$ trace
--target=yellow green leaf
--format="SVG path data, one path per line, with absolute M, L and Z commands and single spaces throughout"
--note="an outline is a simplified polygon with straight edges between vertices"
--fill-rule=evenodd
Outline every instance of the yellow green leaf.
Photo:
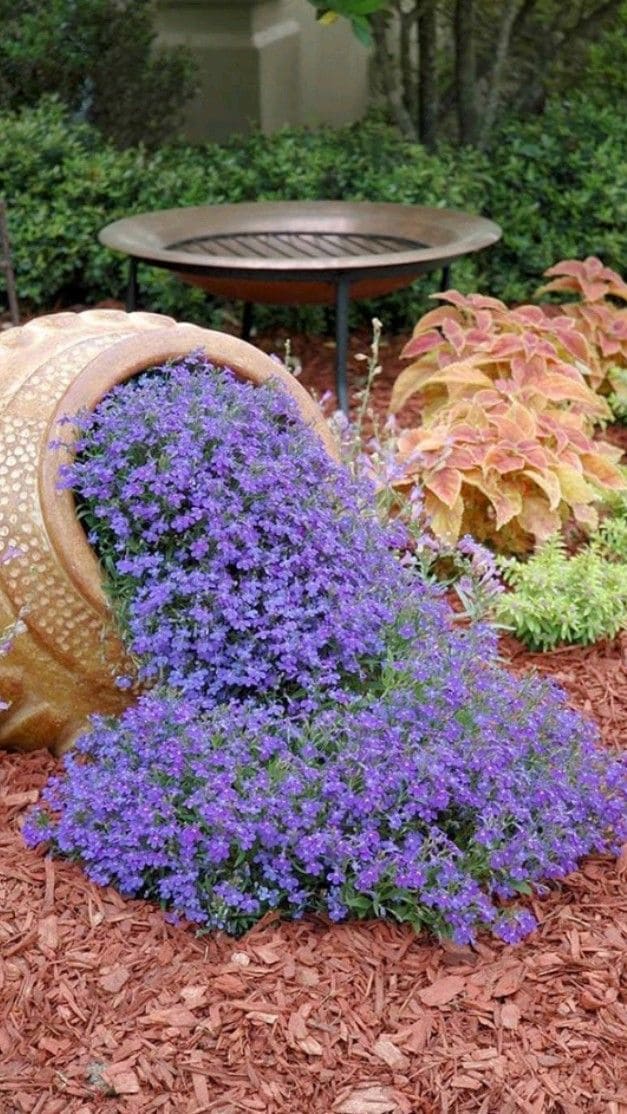
M 461 494 L 453 507 L 449 508 L 443 503 L 431 492 L 427 491 L 425 497 L 425 510 L 430 522 L 431 528 L 436 537 L 451 543 L 455 543 L 459 537 L 464 508 L 464 502 Z
M 423 381 L 422 386 L 438 384 L 451 385 L 474 386 L 492 388 L 492 380 L 478 367 L 475 357 L 450 364 L 441 369 L 432 372 Z
M 626 486 L 621 470 L 616 465 L 599 453 L 584 453 L 580 458 L 584 469 L 584 474 L 603 486 L 615 490 L 623 490 Z
M 432 365 L 425 366 L 420 362 L 415 362 L 401 372 L 395 381 L 391 395 L 389 409 L 392 414 L 396 413 L 401 409 L 411 396 L 421 390 L 425 382 L 434 370 Z
M 592 502 L 597 498 L 596 492 L 586 481 L 582 474 L 569 464 L 560 463 L 553 466 L 553 470 L 559 482 L 563 499 L 570 507 L 574 504 L 584 504 Z
M 549 470 L 542 473 L 531 469 L 525 469 L 522 474 L 527 477 L 543 491 L 547 496 L 549 500 L 549 506 L 552 511 L 558 509 L 561 499 L 561 491 L 560 484 L 554 473 Z

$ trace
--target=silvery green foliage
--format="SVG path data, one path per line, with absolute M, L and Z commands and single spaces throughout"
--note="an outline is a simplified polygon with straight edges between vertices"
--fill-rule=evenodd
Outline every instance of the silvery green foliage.
M 603 527 L 599 537 L 573 556 L 567 555 L 562 538 L 551 538 L 527 561 L 505 558 L 498 559 L 499 568 L 512 591 L 501 595 L 495 609 L 497 620 L 512 631 L 531 650 L 549 650 L 563 644 L 591 644 L 603 638 L 611 638 L 627 626 L 627 533 L 624 522 Z M 617 550 L 622 545 L 622 559 L 609 559 L 606 555 L 610 546 Z

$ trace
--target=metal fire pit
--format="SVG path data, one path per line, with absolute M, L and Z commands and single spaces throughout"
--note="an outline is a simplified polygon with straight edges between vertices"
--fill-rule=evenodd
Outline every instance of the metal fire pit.
M 417 275 L 442 268 L 442 288 L 449 286 L 449 266 L 454 260 L 496 243 L 501 235 L 500 227 L 489 220 L 457 211 L 387 203 L 319 201 L 311 202 L 266 202 L 194 207 L 146 213 L 112 223 L 98 234 L 102 244 L 130 256 L 127 310 L 135 310 L 138 296 L 137 263 L 141 262 L 171 270 L 181 279 L 217 295 L 244 300 L 243 336 L 250 336 L 253 303 L 336 304 L 336 388 L 340 406 L 347 412 L 348 307 L 350 299 L 377 297 L 412 284 Z

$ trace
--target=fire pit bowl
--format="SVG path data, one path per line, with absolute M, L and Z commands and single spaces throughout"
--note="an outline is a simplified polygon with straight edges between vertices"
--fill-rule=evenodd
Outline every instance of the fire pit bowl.
M 131 256 L 127 310 L 136 309 L 138 262 L 169 269 L 183 281 L 225 297 L 245 300 L 244 335 L 249 334 L 252 303 L 281 304 L 334 304 L 336 308 L 337 357 L 336 376 L 338 397 L 343 408 L 347 408 L 346 364 L 348 332 L 347 313 L 350 298 L 378 297 L 411 284 L 419 274 L 442 268 L 448 285 L 448 268 L 453 261 L 497 242 L 502 234 L 499 226 L 484 218 L 452 210 L 390 203 L 318 201 L 310 202 L 266 202 L 203 206 L 146 213 L 116 221 L 101 231 L 99 238 L 103 245 Z

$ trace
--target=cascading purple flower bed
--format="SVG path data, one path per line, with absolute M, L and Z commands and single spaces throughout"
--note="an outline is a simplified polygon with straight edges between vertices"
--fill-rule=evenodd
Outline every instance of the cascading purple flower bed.
M 118 720 L 95 720 L 24 827 L 29 844 L 48 840 L 55 851 L 78 858 L 94 881 L 116 884 L 124 894 L 151 897 L 201 925 L 241 932 L 272 908 L 293 916 L 316 910 L 338 920 L 348 916 L 390 916 L 466 942 L 485 926 L 512 941 L 534 926 L 531 914 L 502 901 L 567 874 L 587 852 L 614 850 L 626 832 L 627 780 L 625 765 L 596 747 L 594 728 L 566 707 L 563 695 L 546 681 L 516 679 L 498 666 L 494 633 L 477 625 L 466 631 L 455 626 L 442 599 L 403 568 L 392 551 L 400 530 L 380 525 L 371 492 L 331 460 L 278 386 L 246 386 L 195 354 L 171 368 L 156 370 L 114 391 L 92 415 L 80 417 L 79 455 L 62 473 L 80 500 L 91 540 L 100 554 L 123 632 L 145 682 L 154 687 Z

